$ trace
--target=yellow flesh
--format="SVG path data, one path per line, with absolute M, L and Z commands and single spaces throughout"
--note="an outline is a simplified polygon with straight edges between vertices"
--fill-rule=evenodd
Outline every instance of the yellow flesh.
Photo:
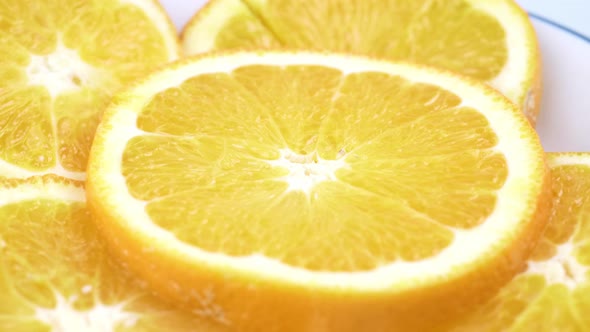
M 588 240 L 590 236 L 590 165 L 565 165 L 552 168 L 554 203 L 554 209 L 549 227 L 533 255 L 532 263 L 543 267 L 543 273 L 530 269 L 513 280 L 491 301 L 479 309 L 470 317 L 452 331 L 508 331 L 512 332 L 541 331 L 586 331 L 590 325 L 590 318 L 587 314 L 590 310 L 590 244 Z M 564 255 L 558 254 L 561 249 L 572 247 L 571 252 Z
M 53 192 L 55 199 L 32 198 L 0 206 L 0 331 L 35 332 L 39 331 L 66 332 L 98 331 L 102 332 L 197 331 L 213 331 L 192 315 L 172 308 L 140 289 L 139 285 L 133 282 L 121 273 L 121 268 L 113 265 L 97 239 L 96 230 L 83 203 L 63 200 L 59 197 L 60 193 Z M 39 195 L 45 190 L 39 186 Z
M 347 0 L 318 0 L 302 1 L 280 0 L 242 0 L 243 6 L 220 30 L 215 39 L 215 49 L 284 47 L 364 54 L 396 60 L 414 61 L 452 70 L 487 82 L 499 74 L 508 59 L 504 29 L 495 18 L 475 8 L 469 2 L 462 0 Z
M 0 128 L 0 159 L 27 171 L 45 172 L 59 165 L 68 172 L 84 172 L 88 155 L 94 132 L 104 108 L 113 93 L 154 66 L 169 60 L 170 51 L 165 45 L 162 34 L 144 12 L 134 6 L 111 0 L 54 0 L 50 1 L 0 1 Z
M 498 140 L 486 119 L 476 110 L 462 106 L 460 97 L 441 88 L 381 73 L 367 72 L 344 75 L 337 70 L 319 66 L 290 65 L 285 67 L 256 65 L 240 67 L 232 72 L 199 75 L 154 96 L 138 117 L 137 126 L 146 133 L 129 140 L 123 155 L 122 168 L 130 193 L 136 198 L 147 202 L 146 209 L 153 221 L 183 241 L 208 251 L 238 256 L 262 254 L 290 265 L 318 271 L 350 271 L 369 270 L 396 260 L 414 261 L 434 256 L 453 241 L 453 229 L 469 229 L 479 225 L 495 208 L 496 192 L 506 181 L 507 167 L 503 155 L 493 149 Z

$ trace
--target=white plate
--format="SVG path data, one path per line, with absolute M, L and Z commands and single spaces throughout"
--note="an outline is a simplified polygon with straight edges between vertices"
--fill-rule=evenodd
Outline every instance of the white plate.
M 549 151 L 590 151 L 590 39 L 581 34 L 567 28 L 563 25 L 537 16 L 532 16 L 540 43 L 543 60 L 543 78 L 544 86 L 541 112 L 538 120 L 537 129 L 545 149 Z
M 547 151 L 590 151 L 590 25 L 588 19 L 590 15 L 590 0 L 570 0 L 566 1 L 546 0 L 518 0 L 520 4 L 530 12 L 540 42 L 543 59 L 543 71 L 544 91 L 541 109 L 537 127 L 542 143 Z M 206 1 L 202 0 L 161 0 L 179 30 Z

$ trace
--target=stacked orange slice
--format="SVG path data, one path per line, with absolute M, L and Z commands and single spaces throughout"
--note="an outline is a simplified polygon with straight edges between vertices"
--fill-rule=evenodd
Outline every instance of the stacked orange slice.
M 275 49 L 280 48 L 314 50 L 359 54 L 398 61 L 409 61 L 438 67 L 489 83 L 522 108 L 533 125 L 538 113 L 541 93 L 540 58 L 535 32 L 525 12 L 512 0 L 434 0 L 313 0 L 301 1 L 279 0 L 210 0 L 204 8 L 198 12 L 184 30 L 182 44 L 187 55 L 213 51 L 236 49 Z
M 103 236 L 115 255 L 162 296 L 196 311 L 215 313 L 211 318 L 242 331 L 361 331 L 386 331 L 424 328 L 485 299 L 522 268 L 547 219 L 549 189 L 543 152 L 534 132 L 522 114 L 504 97 L 482 84 L 430 69 L 351 56 L 276 52 L 230 54 L 205 56 L 171 66 L 151 75 L 115 99 L 105 115 L 93 145 L 88 173 L 88 197 Z M 200 300 L 203 294 L 211 294 L 211 301 L 204 304 Z
M 47 331 L 153 332 L 168 331 L 188 332 L 195 331 L 216 331 L 195 315 L 174 309 L 163 303 L 141 287 L 141 283 L 121 272 L 121 267 L 113 263 L 98 240 L 96 228 L 86 207 L 84 187 L 79 183 L 50 175 L 38 178 L 3 181 L 0 188 L 0 330 L 16 332 Z
M 590 318 L 586 314 L 590 309 L 589 288 L 590 247 L 588 243 L 590 218 L 590 154 L 563 153 L 565 154 L 549 154 L 548 159 L 553 175 L 552 193 L 554 203 L 548 228 L 534 252 L 525 270 L 507 285 L 490 301 L 477 309 L 450 330 L 454 332 L 481 331 L 507 331 L 511 332 L 524 331 L 586 331 L 590 326 Z
M 150 70 L 179 56 L 179 49 L 175 32 L 167 17 L 155 0 L 117 1 L 81 1 L 77 0 L 17 1 L 12 0 L 0 3 L 0 76 L 0 176 L 18 178 L 47 174 L 56 174 L 68 178 L 83 180 L 90 146 L 102 113 L 114 93 Z

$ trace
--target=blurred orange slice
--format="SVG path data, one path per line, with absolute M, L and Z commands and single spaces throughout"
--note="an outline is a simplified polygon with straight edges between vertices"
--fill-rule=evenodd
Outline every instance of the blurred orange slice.
M 549 226 L 526 269 L 499 292 L 497 296 L 452 330 L 459 332 L 475 331 L 480 332 L 505 331 L 509 332 L 526 331 L 548 332 L 553 331 L 586 331 L 590 329 L 590 286 L 590 153 L 567 154 L 549 154 L 549 164 L 552 170 L 553 183 L 552 188 L 554 204 Z
M 312 0 L 302 1 L 280 0 L 211 0 L 188 24 L 183 33 L 183 48 L 187 54 L 196 54 L 214 50 L 276 48 L 334 51 L 345 53 L 362 54 L 385 59 L 410 61 L 446 69 L 489 83 L 521 107 L 531 122 L 535 122 L 538 111 L 541 92 L 540 56 L 535 33 L 526 13 L 512 0 Z
M 149 70 L 178 57 L 179 49 L 175 30 L 156 0 L 94 0 L 90 1 L 68 0 L 36 0 L 32 1 L 4 1 L 0 6 L 0 126 L 0 176 L 18 178 L 51 173 L 78 180 L 84 179 L 88 154 L 95 130 L 104 109 L 115 92 Z

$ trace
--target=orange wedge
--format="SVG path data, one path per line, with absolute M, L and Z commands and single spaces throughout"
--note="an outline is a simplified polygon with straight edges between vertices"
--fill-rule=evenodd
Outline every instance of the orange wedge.
M 21 332 L 44 331 L 61 332 L 208 332 L 219 331 L 193 314 L 172 308 L 140 288 L 140 281 L 131 279 L 109 259 L 97 237 L 97 232 L 86 208 L 84 189 L 81 184 L 49 175 L 43 177 L 24 180 L 12 180 L 0 182 L 0 331 Z

